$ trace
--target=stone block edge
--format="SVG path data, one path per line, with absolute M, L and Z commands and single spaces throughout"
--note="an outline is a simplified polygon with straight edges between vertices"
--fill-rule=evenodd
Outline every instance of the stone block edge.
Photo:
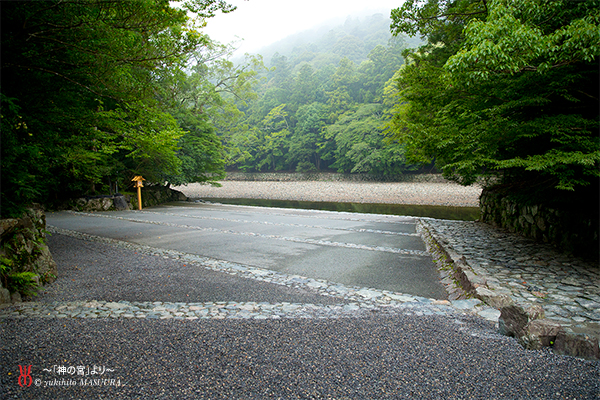
M 544 313 L 541 307 L 530 304 L 518 305 L 506 294 L 497 294 L 488 286 L 486 277 L 475 273 L 465 257 L 453 251 L 437 233 L 434 228 L 423 219 L 418 219 L 417 228 L 428 248 L 438 252 L 437 258 L 443 258 L 444 268 L 452 269 L 455 280 L 460 283 L 462 289 L 467 297 L 475 297 L 487 305 L 501 312 L 498 324 L 499 333 L 509 336 L 514 336 L 525 349 L 538 350 L 544 347 L 551 347 L 556 354 L 571 356 L 591 360 L 600 360 L 600 344 L 597 338 L 582 334 L 571 332 L 557 321 L 543 317 Z M 506 312 L 507 308 L 519 308 L 523 314 L 528 316 L 518 332 L 506 330 Z M 440 261 L 435 261 L 439 268 Z

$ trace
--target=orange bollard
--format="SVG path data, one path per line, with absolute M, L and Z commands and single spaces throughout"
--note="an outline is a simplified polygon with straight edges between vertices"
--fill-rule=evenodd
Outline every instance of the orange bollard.
M 131 181 L 135 182 L 133 186 L 137 188 L 138 200 L 138 209 L 142 211 L 142 204 L 141 189 L 143 186 L 142 180 L 146 180 L 141 176 L 135 176 Z

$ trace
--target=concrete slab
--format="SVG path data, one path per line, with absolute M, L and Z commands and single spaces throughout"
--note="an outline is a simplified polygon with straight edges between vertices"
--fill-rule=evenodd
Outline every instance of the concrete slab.
M 278 271 L 337 282 L 352 286 L 369 287 L 437 299 L 446 299 L 447 295 L 440 281 L 438 273 L 419 236 L 415 235 L 415 218 L 316 211 L 218 205 L 188 205 L 161 206 L 138 211 L 129 211 L 98 213 L 74 213 L 70 212 L 48 213 L 47 223 L 56 227 L 133 243 L 205 256 Z

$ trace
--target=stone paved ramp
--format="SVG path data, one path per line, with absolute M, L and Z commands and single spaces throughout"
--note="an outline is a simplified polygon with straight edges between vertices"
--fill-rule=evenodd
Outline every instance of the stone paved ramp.
M 440 280 L 438 271 L 415 228 L 416 219 L 408 217 L 233 206 L 199 204 L 191 206 L 165 206 L 139 211 L 92 213 L 58 212 L 47 215 L 48 224 L 54 227 L 187 254 L 202 256 L 283 273 L 330 281 L 352 286 L 364 287 L 441 300 L 447 299 L 447 294 Z
M 463 259 L 464 263 L 474 276 L 477 296 L 490 304 L 503 297 L 522 307 L 538 306 L 543 309 L 545 317 L 559 324 L 565 331 L 577 334 L 584 338 L 596 338 L 596 343 L 600 342 L 600 268 L 597 262 L 586 260 L 559 252 L 553 247 L 483 223 L 429 219 L 422 219 L 422 223 L 428 228 L 445 251 Z

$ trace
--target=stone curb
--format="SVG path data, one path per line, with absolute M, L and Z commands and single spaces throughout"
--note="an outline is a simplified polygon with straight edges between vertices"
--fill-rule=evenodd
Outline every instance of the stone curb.
M 477 274 L 469 264 L 466 258 L 444 245 L 445 241 L 438 235 L 434 228 L 429 225 L 425 219 L 419 219 L 417 224 L 425 242 L 436 249 L 438 256 L 438 267 L 442 264 L 444 269 L 451 270 L 455 280 L 467 297 L 474 297 L 500 312 L 498 323 L 499 332 L 504 335 L 516 337 L 520 344 L 527 349 L 536 350 L 553 345 L 553 350 L 558 354 L 594 360 L 600 360 L 600 348 L 598 338 L 582 333 L 577 333 L 569 328 L 564 327 L 557 321 L 545 318 L 543 309 L 539 305 L 527 304 L 515 304 L 508 294 L 496 287 L 488 285 L 488 280 L 481 272 Z
M 483 300 L 476 297 L 469 290 L 465 290 L 465 285 L 468 289 L 475 285 L 467 277 L 476 277 L 475 273 L 470 269 L 464 257 L 461 257 L 454 253 L 449 254 L 444 246 L 440 245 L 440 242 L 431 231 L 435 231 L 421 219 L 417 219 L 416 224 L 416 231 L 420 235 L 426 246 L 428 252 L 437 266 L 441 277 L 441 281 L 449 295 L 449 299 L 453 304 L 461 302 L 471 302 L 472 307 L 480 307 L 475 312 L 479 316 L 497 324 L 500 315 L 499 311 L 493 307 L 489 307 Z M 473 279 L 474 282 L 480 283 L 478 279 Z
M 426 245 L 428 251 L 432 256 L 440 272 L 445 271 L 453 281 L 453 285 L 446 283 L 446 288 L 452 297 L 453 294 L 461 298 L 470 298 L 475 297 L 474 289 L 480 285 L 480 280 L 476 280 L 476 275 L 466 262 L 465 257 L 459 255 L 449 250 L 443 246 L 441 241 L 433 228 L 426 223 L 423 219 L 417 219 L 417 231 L 421 236 Z M 473 282 L 469 280 L 472 278 Z
M 409 315 L 451 315 L 456 313 L 469 314 L 472 303 L 457 302 L 453 304 L 446 302 L 430 303 L 404 302 L 395 302 L 391 304 L 357 303 L 326 305 L 302 303 L 230 302 L 210 302 L 192 303 L 105 301 L 85 301 L 55 302 L 48 303 L 38 302 L 19 303 L 0 309 L 0 319 L 44 318 L 107 319 L 168 319 L 185 320 L 208 319 L 260 319 L 355 318 L 375 313 L 388 314 L 401 313 Z

